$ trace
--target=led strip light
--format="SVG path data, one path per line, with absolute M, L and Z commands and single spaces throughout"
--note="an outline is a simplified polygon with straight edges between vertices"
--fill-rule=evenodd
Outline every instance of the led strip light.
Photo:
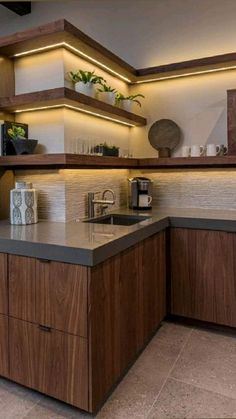
M 127 82 L 131 83 L 131 80 L 112 69 L 101 62 L 86 54 L 80 50 L 76 48 L 65 42 L 60 42 L 62 43 L 57 43 L 52 45 L 44 46 L 46 47 L 41 47 L 23 52 L 21 53 L 14 54 L 13 57 L 20 57 L 30 55 L 36 53 L 53 49 L 61 47 L 64 47 L 74 52 L 92 62 L 96 64 L 118 77 Z
M 127 122 L 122 121 L 118 119 L 110 117 L 91 111 L 81 108 L 66 104 L 60 104 L 58 105 L 52 105 L 25 109 L 19 110 L 15 110 L 14 113 L 18 113 L 29 112 L 44 110 L 52 109 L 65 108 L 84 113 L 90 115 L 98 117 L 102 119 L 108 120 L 114 122 L 130 127 L 135 127 L 135 125 Z

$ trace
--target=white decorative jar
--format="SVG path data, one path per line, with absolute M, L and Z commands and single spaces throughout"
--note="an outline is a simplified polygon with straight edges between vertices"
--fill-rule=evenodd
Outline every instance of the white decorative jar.
M 80 81 L 80 82 L 75 83 L 75 91 L 79 93 L 81 93 L 88 96 L 95 97 L 96 93 L 96 91 L 95 84 L 93 83 L 87 82 L 89 83 L 84 83 Z
M 34 224 L 38 222 L 37 199 L 37 191 L 32 188 L 32 183 L 22 182 L 16 182 L 15 189 L 11 190 L 10 195 L 10 220 L 11 224 L 16 225 L 23 225 Z
M 112 92 L 99 92 L 99 100 L 100 100 L 114 106 L 115 104 L 116 93 Z

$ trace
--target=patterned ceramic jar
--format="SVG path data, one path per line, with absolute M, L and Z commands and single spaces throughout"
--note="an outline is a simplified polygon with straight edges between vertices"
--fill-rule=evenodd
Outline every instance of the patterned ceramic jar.
M 32 183 L 20 182 L 16 182 L 15 189 L 11 190 L 10 195 L 10 220 L 11 224 L 16 225 L 22 225 L 33 224 L 38 222 L 37 206 L 37 191 L 32 188 Z

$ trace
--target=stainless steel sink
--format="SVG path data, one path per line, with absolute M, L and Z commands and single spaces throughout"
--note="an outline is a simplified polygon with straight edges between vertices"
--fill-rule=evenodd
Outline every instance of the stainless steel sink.
M 129 226 L 138 223 L 147 219 L 151 217 L 147 216 L 135 215 L 117 214 L 108 214 L 110 215 L 100 216 L 83 222 L 88 223 L 107 224 L 112 225 Z

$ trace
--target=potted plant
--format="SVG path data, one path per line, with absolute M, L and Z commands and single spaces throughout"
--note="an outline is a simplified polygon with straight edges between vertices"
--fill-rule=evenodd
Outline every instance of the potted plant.
M 25 129 L 19 126 L 12 125 L 12 127 L 8 129 L 7 133 L 11 139 L 11 141 L 14 147 L 15 151 L 17 155 L 28 154 L 33 154 L 38 142 L 38 140 L 31 139 L 27 139 L 25 136 Z
M 141 103 L 140 102 L 137 98 L 141 97 L 143 98 L 145 97 L 141 94 L 132 95 L 128 96 L 125 96 L 121 93 L 117 93 L 116 96 L 116 105 L 122 107 L 125 111 L 132 112 L 134 102 L 135 103 L 140 107 L 141 107 Z
M 95 85 L 98 84 L 102 84 L 100 83 L 105 82 L 104 78 L 95 74 L 95 71 L 89 72 L 91 71 L 76 70 L 78 71 L 70 71 L 68 74 L 69 78 L 72 83 L 74 83 L 75 89 L 75 91 L 84 94 L 88 96 L 94 97 L 96 93 Z
M 99 99 L 100 99 L 109 104 L 113 105 L 115 104 L 116 96 L 117 93 L 115 89 L 105 83 L 101 83 L 100 87 L 96 89 L 99 93 Z
M 95 153 L 99 153 L 101 152 L 103 156 L 109 156 L 118 157 L 119 155 L 119 147 L 113 146 L 108 145 L 105 141 L 104 143 L 101 143 L 96 146 L 95 147 Z

